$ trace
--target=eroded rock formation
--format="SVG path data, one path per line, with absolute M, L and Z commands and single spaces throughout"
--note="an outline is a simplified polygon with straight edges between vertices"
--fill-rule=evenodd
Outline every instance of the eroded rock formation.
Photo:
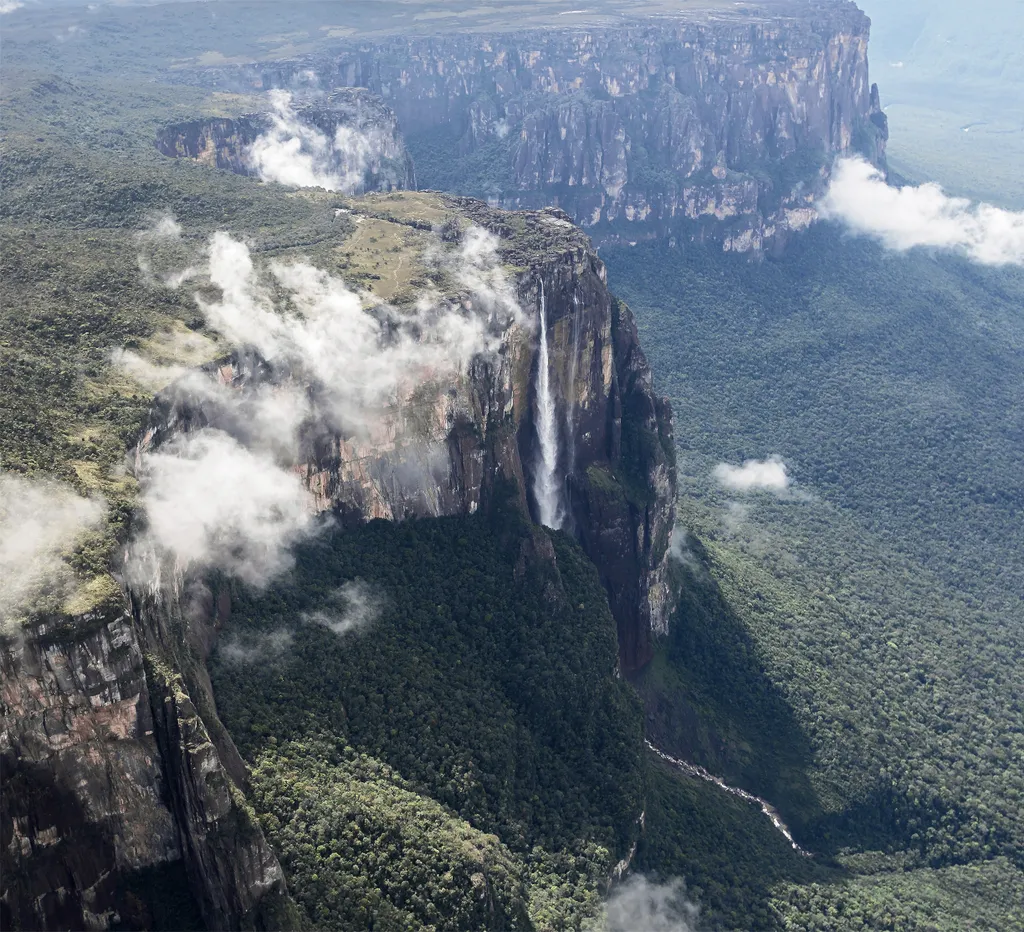
M 322 173 L 329 174 L 337 161 L 345 156 L 345 146 L 360 148 L 349 156 L 362 177 L 349 193 L 414 189 L 416 185 L 412 161 L 406 150 L 393 112 L 375 95 L 363 89 L 342 88 L 325 97 L 307 98 L 292 111 L 295 120 L 321 133 L 327 145 L 325 152 L 318 156 Z M 260 173 L 252 155 L 253 144 L 274 127 L 274 117 L 269 113 L 253 113 L 234 118 L 209 117 L 165 126 L 157 133 L 156 146 L 163 155 L 190 159 L 237 174 L 256 175 Z M 338 130 L 347 135 L 339 141 Z
M 3 790 L 0 800 L 0 872 L 3 876 L 2 928 L 91 929 L 159 927 L 200 917 L 209 928 L 275 927 L 287 902 L 283 874 L 224 764 L 179 669 L 192 669 L 193 638 L 180 617 L 177 622 L 173 652 L 161 649 L 157 613 L 134 614 L 121 596 L 83 615 L 51 619 L 30 627 L 1 645 L 0 744 Z M 155 905 L 170 899 L 180 903 L 170 915 L 154 915 Z
M 628 17 L 619 25 L 432 37 L 402 37 L 343 45 L 334 53 L 281 62 L 203 69 L 188 78 L 212 86 L 258 88 L 286 86 L 311 69 L 328 87 L 361 86 L 377 92 L 394 110 L 418 162 L 420 186 L 470 193 L 507 208 L 560 207 L 597 239 L 637 239 L 655 236 L 718 240 L 726 249 L 758 253 L 782 245 L 790 231 L 802 229 L 813 219 L 812 201 L 825 187 L 833 157 L 858 151 L 884 167 L 887 128 L 876 88 L 869 83 L 867 53 L 870 20 L 851 2 L 813 3 L 794 1 L 709 11 L 695 8 L 640 21 Z

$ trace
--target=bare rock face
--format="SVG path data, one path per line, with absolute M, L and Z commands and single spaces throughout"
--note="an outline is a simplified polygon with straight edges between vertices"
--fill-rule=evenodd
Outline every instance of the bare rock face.
M 395 115 L 377 96 L 363 89 L 342 88 L 325 97 L 308 99 L 294 110 L 294 119 L 321 133 L 329 147 L 323 158 L 325 174 L 332 168 L 330 150 L 340 131 L 347 136 L 341 143 L 359 144 L 360 180 L 348 193 L 412 189 L 416 187 L 413 165 L 399 132 Z M 162 154 L 172 157 L 187 158 L 221 169 L 244 175 L 260 174 L 252 158 L 252 145 L 274 127 L 274 119 L 269 113 L 253 113 L 234 118 L 206 118 L 165 126 L 157 134 L 156 147 Z
M 523 508 L 539 519 L 540 511 L 534 490 L 540 461 L 537 416 L 539 314 L 545 310 L 549 355 L 549 375 L 555 408 L 561 527 L 575 534 L 598 568 L 618 623 L 621 667 L 632 671 L 651 657 L 653 633 L 664 630 L 670 609 L 666 577 L 669 534 L 674 520 L 675 479 L 670 409 L 656 394 L 629 309 L 608 293 L 604 268 L 587 239 L 559 210 L 546 210 L 516 218 L 525 228 L 512 236 L 502 213 L 473 200 L 446 198 L 442 201 L 466 219 L 506 237 L 498 253 L 518 271 L 514 284 L 518 302 L 535 323 L 511 322 L 498 336 L 496 352 L 480 357 L 452 383 L 420 385 L 381 416 L 368 434 L 349 435 L 321 420 L 307 423 L 295 468 L 312 494 L 316 509 L 353 521 L 449 515 L 489 509 L 496 493 L 514 488 Z M 174 385 L 157 399 L 139 451 L 156 448 L 176 435 L 210 426 L 241 436 L 245 428 L 186 387 Z M 221 382 L 244 394 L 265 385 L 298 379 L 320 410 L 316 383 L 244 351 L 207 368 Z
M 311 69 L 329 86 L 367 86 L 392 106 L 417 160 L 421 186 L 473 194 L 505 208 L 560 207 L 598 241 L 658 237 L 719 241 L 725 249 L 758 254 L 783 245 L 788 233 L 810 223 L 813 199 L 825 189 L 834 157 L 859 152 L 884 169 L 887 129 L 876 89 L 868 80 L 869 19 L 847 0 L 818 3 L 794 1 L 735 9 L 694 10 L 616 25 L 423 38 L 403 37 L 341 46 L 336 53 L 277 63 L 204 69 L 189 79 L 216 86 L 259 88 L 286 86 Z
M 142 652 L 129 614 L 124 604 L 85 616 L 44 622 L 5 644 L 0 654 L 2 665 L 0 755 L 5 783 L 0 804 L 0 854 L 4 883 L 2 908 L 5 928 L 107 928 L 114 919 L 117 885 L 133 871 L 181 859 L 180 836 L 164 800 L 167 788 L 154 733 Z
M 282 870 L 250 815 L 179 675 L 171 672 L 144 621 L 133 617 L 126 602 L 121 599 L 85 615 L 54 618 L 36 625 L 0 647 L 0 755 L 4 787 L 0 800 L 0 861 L 3 883 L 0 910 L 3 928 L 91 929 L 152 928 L 162 920 L 150 910 L 153 885 L 171 887 L 211 929 L 266 925 L 274 906 L 287 895 Z

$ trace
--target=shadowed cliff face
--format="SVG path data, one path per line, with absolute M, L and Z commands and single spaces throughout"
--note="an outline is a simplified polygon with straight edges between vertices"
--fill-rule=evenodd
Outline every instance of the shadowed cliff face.
M 338 89 L 326 98 L 316 97 L 292 110 L 290 103 L 285 105 L 288 117 L 321 134 L 326 151 L 317 154 L 321 174 L 328 177 L 335 173 L 339 186 L 352 193 L 414 189 L 416 185 L 412 162 L 399 133 L 395 115 L 377 96 L 362 89 Z M 164 155 L 195 160 L 207 165 L 239 174 L 260 176 L 267 174 L 259 152 L 260 140 L 275 132 L 275 114 L 254 113 L 234 118 L 204 118 L 163 127 L 157 134 L 156 147 Z M 282 130 L 281 140 L 292 138 L 287 130 Z
M 219 735 L 219 751 L 193 702 L 184 678 L 158 657 L 186 670 L 194 667 L 183 660 L 194 647 L 179 640 L 188 627 L 178 615 L 171 633 L 152 610 L 141 624 L 122 599 L 85 615 L 49 619 L 0 646 L 2 670 L 0 752 L 4 781 L 0 812 L 0 838 L 4 891 L 0 906 L 4 928 L 64 928 L 83 929 L 181 927 L 237 928 L 246 922 L 260 924 L 268 903 L 285 895 L 281 867 L 246 811 L 222 760 L 231 761 L 230 740 Z M 177 905 L 166 915 L 154 915 L 154 904 L 169 896 Z M 197 617 L 215 618 L 210 606 L 195 605 Z M 239 762 L 234 779 L 245 773 Z M 203 690 L 197 679 L 192 692 Z
M 393 108 L 416 159 L 421 186 L 472 194 L 509 209 L 557 205 L 599 240 L 660 236 L 721 241 L 725 249 L 758 253 L 783 244 L 788 232 L 808 226 L 813 198 L 825 189 L 832 157 L 857 150 L 883 166 L 887 129 L 876 91 L 869 83 L 867 56 L 869 21 L 851 2 L 818 5 L 786 4 L 760 11 L 693 13 L 618 26 L 384 40 L 340 49 L 337 53 L 294 61 L 194 71 L 189 79 L 216 86 L 259 88 L 286 86 L 310 68 L 329 86 L 368 86 Z
M 4 928 L 87 928 L 110 922 L 118 874 L 180 858 L 180 840 L 170 813 L 162 801 L 166 788 L 160 768 L 140 647 L 127 611 L 122 607 L 76 619 L 65 627 L 56 620 L 26 631 L 21 639 L 7 643 L 1 653 L 3 731 L 0 746 L 5 785 L 0 811 L 0 835 L 5 883 Z

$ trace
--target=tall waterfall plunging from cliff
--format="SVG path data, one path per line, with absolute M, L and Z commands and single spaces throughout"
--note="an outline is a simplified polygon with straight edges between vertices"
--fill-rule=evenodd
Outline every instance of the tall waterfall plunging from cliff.
M 577 384 L 578 362 L 580 354 L 580 340 L 583 324 L 582 318 L 583 306 L 580 300 L 578 291 L 574 290 L 573 295 L 574 314 L 572 319 L 573 335 L 573 350 L 570 358 L 569 379 L 566 391 L 566 413 L 565 417 L 568 446 L 566 477 L 567 485 L 571 476 L 575 471 L 575 412 L 577 397 Z
M 560 529 L 564 516 L 560 499 L 560 484 L 557 479 L 558 455 L 558 433 L 555 404 L 551 389 L 546 319 L 546 304 L 543 280 L 540 284 L 540 331 L 536 401 L 537 431 L 539 442 L 539 457 L 535 480 L 535 492 L 541 524 L 553 529 Z

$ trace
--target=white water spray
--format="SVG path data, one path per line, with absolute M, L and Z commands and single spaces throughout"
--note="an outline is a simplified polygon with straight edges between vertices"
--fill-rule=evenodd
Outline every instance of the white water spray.
M 537 428 L 539 443 L 539 454 L 535 482 L 535 491 L 541 524 L 553 529 L 561 528 L 564 517 L 560 499 L 560 485 L 557 480 L 558 450 L 558 436 L 555 403 L 551 392 L 546 320 L 546 305 L 543 280 L 540 284 L 540 333 L 536 400 L 537 404 Z
M 582 314 L 583 308 L 578 291 L 574 290 L 573 297 L 574 310 L 573 321 L 573 349 L 569 364 L 569 382 L 567 387 L 566 424 L 568 447 L 568 456 L 567 479 L 575 470 L 575 413 L 577 397 L 576 388 L 582 326 Z

